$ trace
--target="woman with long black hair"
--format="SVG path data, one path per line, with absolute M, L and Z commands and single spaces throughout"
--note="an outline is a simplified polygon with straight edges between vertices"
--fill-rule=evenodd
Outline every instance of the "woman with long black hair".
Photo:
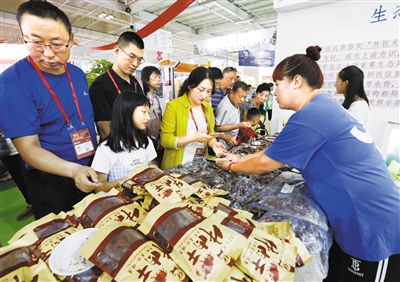
M 369 101 L 364 89 L 364 74 L 362 70 L 355 66 L 347 66 L 339 72 L 336 81 L 336 90 L 338 94 L 343 94 L 345 98 L 342 106 L 347 110 L 368 130 L 370 123 L 370 114 Z

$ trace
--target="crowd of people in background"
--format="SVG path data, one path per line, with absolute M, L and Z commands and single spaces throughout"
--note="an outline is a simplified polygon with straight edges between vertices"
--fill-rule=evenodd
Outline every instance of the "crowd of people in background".
M 115 63 L 88 87 L 85 75 L 81 69 L 68 63 L 74 36 L 66 14 L 51 3 L 28 1 L 19 6 L 17 17 L 29 55 L 0 74 L 2 83 L 2 110 L 0 124 L 6 138 L 11 138 L 15 151 L 3 159 L 36 219 L 52 213 L 70 210 L 89 193 L 109 190 L 124 179 L 135 166 L 154 164 L 165 170 L 211 154 L 229 159 L 217 163 L 224 170 L 253 174 L 275 170 L 287 164 L 299 169 L 308 186 L 310 192 L 327 214 L 340 254 L 339 273 L 348 281 L 355 281 L 346 267 L 354 258 L 374 269 L 365 277 L 372 277 L 380 265 L 376 262 L 390 260 L 386 264 L 388 277 L 400 278 L 398 267 L 400 252 L 400 228 L 391 229 L 393 221 L 400 218 L 398 189 L 390 175 L 380 154 L 367 131 L 370 121 L 369 103 L 363 87 L 363 72 L 356 66 L 346 67 L 337 74 L 336 91 L 345 97 L 342 107 L 327 95 L 319 93 L 324 81 L 317 63 L 320 56 L 321 47 L 309 46 L 306 55 L 296 54 L 285 59 L 274 69 L 273 78 L 275 83 L 262 83 L 255 88 L 243 81 L 235 68 L 196 67 L 181 86 L 179 97 L 168 102 L 163 114 L 156 92 L 161 86 L 160 69 L 152 66 L 144 67 L 140 77 L 133 74 L 144 61 L 144 42 L 135 32 L 129 31 L 120 35 L 114 48 Z M 240 158 L 230 153 L 230 149 L 259 135 L 268 135 L 265 124 L 271 121 L 274 95 L 280 108 L 296 111 L 268 150 Z M 375 196 L 379 188 L 380 197 Z
M 223 157 L 228 150 L 259 135 L 269 135 L 265 125 L 272 119 L 274 83 L 262 83 L 255 87 L 243 81 L 236 68 L 199 67 L 191 72 L 180 88 L 179 98 L 167 103 L 164 114 L 156 92 L 162 84 L 160 69 L 154 66 L 146 66 L 141 71 L 141 78 L 133 74 L 144 61 L 144 42 L 134 31 L 128 31 L 120 35 L 113 50 L 115 57 L 113 65 L 104 73 L 97 77 L 86 92 L 81 70 L 67 63 L 73 38 L 70 21 L 63 12 L 51 4 L 26 2 L 18 10 L 17 19 L 23 33 L 29 55 L 2 74 L 3 82 L 8 77 L 14 77 L 3 87 L 13 93 L 17 93 L 9 105 L 15 104 L 15 97 L 19 95 L 25 104 L 19 105 L 28 114 L 16 117 L 11 128 L 6 121 L 14 116 L 5 112 L 2 125 L 7 136 L 11 137 L 16 147 L 13 154 L 3 160 L 16 181 L 27 203 L 27 208 L 17 219 L 24 218 L 32 214 L 34 202 L 37 211 L 35 217 L 39 218 L 50 211 L 55 212 L 67 209 L 90 191 L 109 190 L 133 165 L 153 163 L 164 169 L 180 165 L 204 155 L 206 150 Z M 343 107 L 354 115 L 368 128 L 370 117 L 367 97 L 363 88 L 363 73 L 358 67 L 350 66 L 339 72 L 336 84 L 337 92 L 345 96 Z M 37 113 L 35 100 L 40 98 L 40 91 L 54 93 L 66 93 L 58 108 L 51 107 L 53 116 L 61 116 L 56 119 L 49 115 Z M 130 117 L 115 122 L 114 127 L 122 129 L 122 124 L 128 125 L 128 132 L 112 134 L 112 117 L 128 113 Z M 17 82 L 18 73 L 26 73 L 40 82 L 34 87 Z M 84 129 L 88 134 L 84 154 L 71 135 L 81 134 Z M 50 198 L 34 196 L 32 201 L 26 191 L 26 184 L 35 187 L 29 190 L 43 193 L 50 189 Z M 94 171 L 90 166 L 92 160 L 106 157 L 110 159 L 109 168 L 99 168 L 94 161 Z M 41 185 L 43 179 L 67 186 L 65 195 L 51 188 L 52 184 Z M 136 112 L 147 111 L 148 106 L 149 118 L 143 117 L 142 124 L 138 126 L 134 118 Z M 58 98 L 48 95 L 40 107 L 47 108 Z M 35 32 L 40 22 L 46 23 L 49 34 Z M 129 156 L 143 150 L 148 152 L 147 158 L 137 159 Z M 128 95 L 134 95 L 144 104 L 138 105 L 127 99 Z M 31 152 L 43 152 L 45 157 L 39 162 Z M 125 97 L 123 105 L 113 108 L 118 97 Z M 45 130 L 41 129 L 43 123 L 51 121 L 55 124 Z M 58 90 L 59 81 L 70 86 Z M 23 123 L 31 116 L 30 129 Z M 77 91 L 84 92 L 83 97 L 75 98 Z M 81 106 L 94 108 L 85 110 L 83 118 Z M 127 155 L 128 159 L 119 159 L 120 154 Z M 120 138 L 121 146 L 115 143 L 115 138 Z M 54 167 L 45 160 L 55 160 Z M 27 171 L 22 165 L 17 172 L 18 163 L 26 165 Z M 24 93 L 32 93 L 31 97 L 25 97 Z M 133 138 L 132 144 L 125 138 Z M 59 131 L 65 132 L 53 137 Z M 49 38 L 52 33 L 56 40 Z M 148 138 L 143 139 L 143 131 Z M 133 154 L 125 154 L 126 149 Z M 50 77 L 51 73 L 59 76 Z
M 249 86 L 243 82 L 234 67 L 228 67 L 223 70 L 216 67 L 194 69 L 182 86 L 181 97 L 169 103 L 163 114 L 160 101 L 156 94 L 161 85 L 161 72 L 156 66 L 147 66 L 142 69 L 140 78 L 134 74 L 144 60 L 144 42 L 135 32 L 129 31 L 120 35 L 113 50 L 115 57 L 114 63 L 107 71 L 96 78 L 88 90 L 83 71 L 68 63 L 73 40 L 71 25 L 65 13 L 50 3 L 30 1 L 22 4 L 17 13 L 17 19 L 23 33 L 29 56 L 15 64 L 2 74 L 3 89 L 16 95 L 4 97 L 3 102 L 11 106 L 2 115 L 2 127 L 6 135 L 15 145 L 14 155 L 4 157 L 3 164 L 8 164 L 9 170 L 26 200 L 28 208 L 16 218 L 22 219 L 34 213 L 36 220 L 51 212 L 67 211 L 77 202 L 92 191 L 107 191 L 129 171 L 137 165 L 153 163 L 165 169 L 185 163 L 205 154 L 205 150 L 222 157 L 228 149 L 240 143 L 236 141 L 239 129 L 251 128 L 252 122 L 243 121 L 242 107 L 250 92 Z M 18 106 L 27 114 L 23 116 L 9 113 L 20 99 L 25 102 Z M 23 74 L 36 83 L 23 83 L 18 80 Z M 112 131 L 127 127 L 126 133 Z M 128 99 L 135 96 L 135 102 L 142 101 L 139 105 Z M 229 110 L 230 104 L 235 108 L 234 115 Z M 14 169 L 18 162 L 20 166 L 18 171 Z M 122 120 L 120 115 L 130 115 Z M 50 93 L 42 98 L 42 93 Z M 43 156 L 39 160 L 35 154 Z M 11 166 L 10 159 L 14 160 Z

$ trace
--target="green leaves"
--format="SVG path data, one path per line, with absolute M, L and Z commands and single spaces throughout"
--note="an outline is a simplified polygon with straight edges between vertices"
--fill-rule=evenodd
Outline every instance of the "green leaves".
M 113 63 L 105 59 L 97 59 L 99 60 L 92 61 L 90 64 L 90 70 L 85 73 L 88 82 L 88 86 L 90 87 L 93 81 L 100 75 L 106 72 L 110 66 L 111 67 L 113 64 Z

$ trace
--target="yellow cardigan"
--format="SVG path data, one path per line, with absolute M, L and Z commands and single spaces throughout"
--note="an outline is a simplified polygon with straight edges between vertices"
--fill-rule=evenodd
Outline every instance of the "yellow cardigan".
M 184 151 L 184 147 L 176 148 L 177 140 L 178 137 L 186 135 L 190 109 L 191 106 L 189 102 L 187 94 L 186 94 L 173 100 L 167 103 L 165 112 L 164 112 L 161 124 L 161 132 L 160 136 L 161 140 L 161 146 L 165 148 L 161 168 L 163 170 L 175 167 L 181 164 L 182 162 Z M 208 128 L 209 134 L 214 134 L 214 116 L 212 107 L 206 101 L 203 104 L 208 122 Z

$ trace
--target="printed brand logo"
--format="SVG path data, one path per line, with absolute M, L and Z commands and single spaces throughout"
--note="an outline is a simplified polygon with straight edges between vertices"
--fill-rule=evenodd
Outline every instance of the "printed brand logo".
M 352 268 L 356 271 L 359 271 L 360 269 L 360 262 L 362 262 L 353 258 L 350 259 L 352 259 L 352 263 L 351 268 Z
M 362 142 L 367 143 L 373 143 L 373 139 L 371 135 L 366 131 L 367 132 L 361 132 L 358 128 L 354 126 L 351 130 L 350 133 L 355 137 Z
M 90 94 L 88 92 L 84 91 L 83 94 L 84 96 L 88 96 Z
M 364 273 L 360 273 L 359 270 L 360 272 L 360 267 L 361 261 L 357 260 L 353 258 L 350 259 L 352 259 L 352 263 L 351 267 L 352 268 L 348 267 L 348 271 L 354 274 L 355 275 L 362 277 L 364 277 Z

